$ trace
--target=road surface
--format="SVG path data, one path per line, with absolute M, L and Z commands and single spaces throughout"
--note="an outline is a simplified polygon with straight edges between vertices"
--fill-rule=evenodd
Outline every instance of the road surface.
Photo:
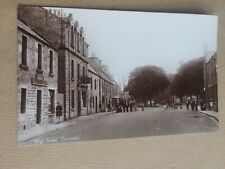
M 218 129 L 218 125 L 216 121 L 208 116 L 200 113 L 200 112 L 183 109 L 168 110 L 160 107 L 161 108 L 145 108 L 145 111 L 141 111 L 141 109 L 135 112 L 112 113 L 107 115 L 101 116 L 99 118 L 90 120 L 81 120 L 77 123 L 45 134 L 31 139 L 24 142 L 24 144 L 43 143 L 61 142 L 65 141 L 80 140 L 95 140 L 104 139 L 127 138 L 133 137 L 152 136 L 160 135 L 179 134 L 185 133 L 208 132 L 215 131 Z

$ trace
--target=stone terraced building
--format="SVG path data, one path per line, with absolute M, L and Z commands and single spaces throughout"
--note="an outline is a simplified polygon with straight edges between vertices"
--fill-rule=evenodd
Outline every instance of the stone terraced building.
M 45 39 L 35 32 L 29 27 L 21 21 L 19 19 L 17 23 L 17 27 L 18 63 L 18 74 L 17 78 L 18 84 L 18 122 L 19 130 L 27 129 L 33 127 L 37 125 L 42 125 L 48 123 L 52 118 L 55 112 L 56 101 L 56 97 L 58 90 L 58 55 L 55 46 L 50 43 Z
M 109 111 L 108 105 L 112 106 L 112 98 L 117 95 L 119 95 L 117 91 L 118 91 L 118 86 L 113 79 L 110 74 L 107 70 L 103 64 L 102 66 L 100 59 L 96 57 L 89 57 L 88 74 L 88 75 L 91 79 L 91 83 L 88 86 L 89 104 L 89 108 L 88 112 L 89 114 L 93 113 Z
M 64 120 L 75 118 L 82 115 L 87 115 L 95 112 L 106 111 L 107 105 L 111 98 L 118 93 L 118 86 L 107 71 L 105 66 L 100 64 L 96 64 L 96 58 L 89 57 L 88 46 L 83 29 L 83 27 L 79 27 L 79 23 L 73 20 L 72 14 L 67 15 L 60 13 L 62 11 L 38 7 L 18 5 L 18 18 L 19 22 L 18 31 L 18 92 L 19 113 L 19 126 L 24 129 L 37 124 L 43 124 L 50 123 L 55 116 L 55 111 L 56 103 L 59 102 L 63 107 L 63 114 Z M 23 48 L 26 48 L 27 53 L 25 61 L 20 60 L 24 54 Z M 99 102 L 102 105 L 99 107 Z M 23 62 L 27 64 L 20 64 Z M 94 85 L 96 89 L 94 90 Z
M 83 28 L 79 26 L 77 21 L 73 22 L 73 19 L 71 13 L 67 16 L 61 15 L 59 11 L 53 10 L 48 10 L 42 7 L 22 6 L 18 6 L 18 17 L 35 30 L 39 34 L 40 34 L 57 47 L 59 64 L 58 65 L 58 100 L 63 106 L 63 112 L 64 120 L 70 119 L 87 113 L 87 86 L 86 82 L 88 81 L 87 74 L 87 67 L 88 63 L 87 59 L 88 55 L 88 45 L 85 41 L 84 33 Z

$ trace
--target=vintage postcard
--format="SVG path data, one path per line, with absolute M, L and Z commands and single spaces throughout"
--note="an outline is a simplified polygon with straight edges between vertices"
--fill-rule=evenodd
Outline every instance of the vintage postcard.
M 33 6 L 19 5 L 17 9 L 17 57 L 18 61 L 17 74 L 17 111 L 18 145 L 43 144 L 72 141 L 112 139 L 191 133 L 211 132 L 217 130 L 219 121 L 218 114 L 217 69 L 217 31 L 218 17 L 214 15 L 167 13 L 128 11 L 104 10 Z

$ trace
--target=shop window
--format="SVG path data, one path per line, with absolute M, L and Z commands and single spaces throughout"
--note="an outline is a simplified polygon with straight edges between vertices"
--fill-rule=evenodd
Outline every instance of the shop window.
M 86 107 L 86 91 L 82 91 L 82 97 L 83 103 L 83 107 Z
M 55 91 L 50 89 L 49 90 L 49 99 L 48 110 L 52 115 L 55 111 L 54 112 L 55 109 L 55 105 L 54 107 L 55 103 Z

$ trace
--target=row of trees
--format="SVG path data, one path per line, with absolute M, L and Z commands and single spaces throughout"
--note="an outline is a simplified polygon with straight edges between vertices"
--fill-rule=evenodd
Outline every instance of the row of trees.
M 181 65 L 175 75 L 167 75 L 163 69 L 159 67 L 150 65 L 145 66 L 136 68 L 131 72 L 129 78 L 128 83 L 124 90 L 129 92 L 129 94 L 139 102 L 146 102 L 150 100 L 150 104 L 153 99 L 156 100 L 156 98 L 163 100 L 167 100 L 171 95 L 181 98 L 184 96 L 191 96 L 193 95 L 198 96 L 204 87 L 203 70 L 204 61 L 204 57 L 200 57 L 202 58 L 195 59 Z

